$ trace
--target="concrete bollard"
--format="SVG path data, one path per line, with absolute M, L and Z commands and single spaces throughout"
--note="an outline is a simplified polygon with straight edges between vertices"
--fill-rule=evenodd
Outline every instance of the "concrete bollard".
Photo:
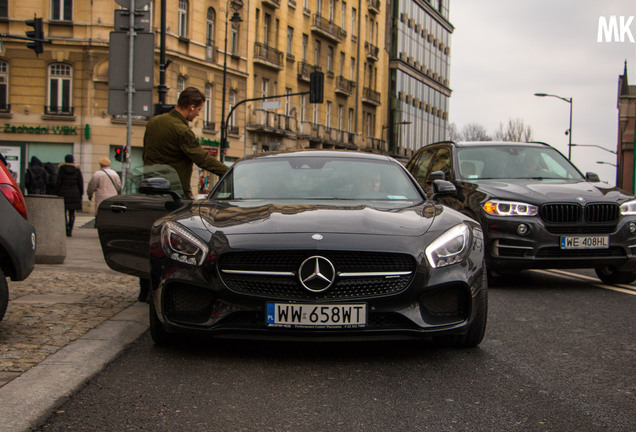
M 29 222 L 33 224 L 36 230 L 37 240 L 35 258 L 35 264 L 63 264 L 66 257 L 66 246 L 67 242 L 66 235 L 64 202 L 64 198 L 51 195 L 25 195 Z

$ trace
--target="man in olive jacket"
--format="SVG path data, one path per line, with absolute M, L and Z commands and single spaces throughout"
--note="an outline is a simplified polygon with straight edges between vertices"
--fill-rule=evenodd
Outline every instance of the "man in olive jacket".
M 144 137 L 143 160 L 145 165 L 156 164 L 165 164 L 173 167 L 178 173 L 186 198 L 193 199 L 193 195 L 190 183 L 193 168 L 192 163 L 219 176 L 224 175 L 229 168 L 205 151 L 198 142 L 188 123 L 194 120 L 199 114 L 205 101 L 205 95 L 199 90 L 193 87 L 187 87 L 179 96 L 177 107 L 166 113 L 151 118 L 147 124 Z

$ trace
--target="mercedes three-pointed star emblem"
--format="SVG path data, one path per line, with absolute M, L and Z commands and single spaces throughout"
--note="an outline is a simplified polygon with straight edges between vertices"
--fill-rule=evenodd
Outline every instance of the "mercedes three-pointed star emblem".
M 327 259 L 321 256 L 313 256 L 308 258 L 301 264 L 299 272 L 299 279 L 304 288 L 315 293 L 319 293 L 328 289 L 334 282 L 336 273 L 333 264 Z

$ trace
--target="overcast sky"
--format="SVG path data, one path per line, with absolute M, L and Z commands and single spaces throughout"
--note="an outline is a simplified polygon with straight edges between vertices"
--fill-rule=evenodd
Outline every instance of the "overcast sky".
M 519 118 L 532 127 L 534 140 L 544 141 L 554 146 L 567 156 L 568 137 L 564 134 L 569 125 L 569 103 L 550 97 L 536 97 L 533 93 L 547 93 L 573 99 L 572 143 L 598 145 L 615 151 L 617 144 L 618 113 L 617 108 L 617 83 L 626 59 L 630 85 L 636 85 L 636 45 L 626 37 L 624 42 L 597 43 L 599 16 L 634 17 L 630 27 L 631 33 L 636 39 L 636 1 L 630 0 L 450 0 L 450 20 L 455 28 L 451 44 L 451 96 L 449 120 L 460 129 L 468 123 L 479 123 L 491 133 L 511 118 Z M 615 155 L 593 147 L 572 147 L 572 161 L 583 171 L 597 172 L 603 180 L 615 185 L 615 167 L 596 164 L 598 160 L 616 163 Z

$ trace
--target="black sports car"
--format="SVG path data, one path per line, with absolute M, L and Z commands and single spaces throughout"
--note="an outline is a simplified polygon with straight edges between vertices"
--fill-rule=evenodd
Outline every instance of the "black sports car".
M 298 152 L 261 154 L 241 159 L 220 181 L 205 200 L 183 201 L 165 178 L 152 177 L 149 167 L 139 178 L 138 193 L 110 198 L 102 203 L 96 219 L 105 259 L 112 268 L 149 281 L 151 334 L 156 343 L 170 342 L 176 333 L 201 332 L 220 337 L 298 339 L 434 338 L 440 344 L 463 347 L 479 345 L 485 332 L 487 316 L 487 289 L 484 280 L 482 231 L 475 221 L 428 198 L 401 164 L 389 157 L 351 152 L 325 151 L 304 151 Z M 438 196 L 456 192 L 450 183 L 440 180 L 432 186 Z
M 479 221 L 483 228 L 486 241 L 486 263 L 490 277 L 532 268 L 594 268 L 599 278 L 606 283 L 629 283 L 636 279 L 636 202 L 633 197 L 599 182 L 598 176 L 592 173 L 584 175 L 559 152 L 545 143 L 471 142 L 462 143 L 440 142 L 419 149 L 406 166 L 426 191 L 430 191 L 432 179 L 444 178 L 452 182 L 457 188 L 456 196 L 440 198 L 443 203 Z

